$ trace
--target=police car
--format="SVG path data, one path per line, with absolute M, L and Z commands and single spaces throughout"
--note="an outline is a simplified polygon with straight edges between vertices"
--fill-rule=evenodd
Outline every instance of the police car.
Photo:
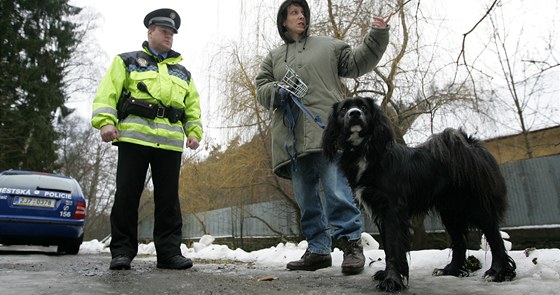
M 16 170 L 0 171 L 0 245 L 30 245 L 57 246 L 57 253 L 77 254 L 83 240 L 86 211 L 86 202 L 78 182 L 73 178 L 57 174 Z

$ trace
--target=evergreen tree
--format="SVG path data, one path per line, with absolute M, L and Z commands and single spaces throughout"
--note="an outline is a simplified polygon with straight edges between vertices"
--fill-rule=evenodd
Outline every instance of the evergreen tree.
M 71 111 L 64 106 L 67 99 L 65 91 L 64 78 L 70 63 L 72 54 L 76 48 L 79 25 L 71 20 L 82 9 L 69 5 L 68 0 L 0 0 L 0 148 L 0 171 L 11 168 L 44 171 L 53 171 L 55 167 L 58 134 L 53 127 L 57 116 L 66 115 Z

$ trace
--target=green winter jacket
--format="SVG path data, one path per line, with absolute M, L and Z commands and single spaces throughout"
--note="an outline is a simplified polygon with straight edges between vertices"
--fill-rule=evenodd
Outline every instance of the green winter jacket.
M 144 42 L 142 51 L 124 53 L 115 57 L 100 84 L 93 102 L 92 119 L 92 126 L 98 129 L 109 124 L 116 126 L 120 134 L 119 138 L 113 143 L 126 142 L 181 152 L 183 151 L 185 135 L 196 137 L 200 142 L 203 132 L 201 120 L 200 99 L 189 71 L 178 63 L 183 60 L 180 54 L 172 50 L 168 52 L 167 58 L 154 56 L 148 48 L 148 43 Z M 170 123 L 168 118 L 158 117 L 152 119 L 131 114 L 119 121 L 117 108 L 121 94 L 125 90 L 130 92 L 131 97 L 152 102 L 163 106 L 184 109 L 184 117 L 183 122 Z M 145 84 L 149 94 L 138 89 L 140 81 Z
M 275 94 L 277 90 L 277 83 L 282 80 L 287 70 L 286 65 L 292 68 L 308 86 L 308 91 L 301 101 L 306 108 L 314 115 L 319 115 L 326 126 L 329 113 L 334 103 L 343 99 L 343 93 L 339 77 L 356 78 L 372 70 L 378 63 L 386 49 L 389 38 L 389 28 L 380 29 L 372 28 L 365 37 L 362 43 L 353 49 L 343 41 L 328 37 L 317 37 L 309 36 L 299 41 L 293 41 L 281 35 L 286 43 L 270 51 L 261 64 L 260 70 L 256 78 L 257 90 L 257 98 L 260 104 L 272 110 L 272 161 L 274 173 L 281 177 L 290 179 L 290 157 L 286 149 L 285 143 L 291 151 L 293 145 L 284 122 L 279 96 Z M 312 120 L 307 117 L 297 108 L 293 108 L 293 112 L 299 112 L 299 118 L 295 129 L 297 157 L 316 152 L 321 152 L 321 142 L 323 130 Z

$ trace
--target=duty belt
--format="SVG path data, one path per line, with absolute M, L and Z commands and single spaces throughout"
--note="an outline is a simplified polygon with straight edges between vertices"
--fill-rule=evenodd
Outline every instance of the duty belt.
M 184 109 L 162 106 L 156 103 L 144 100 L 131 97 L 126 97 L 126 95 L 119 100 L 123 100 L 125 100 L 122 103 L 119 101 L 118 114 L 119 121 L 125 118 L 130 114 L 151 119 L 160 118 L 167 118 L 170 123 L 175 123 L 179 121 L 183 121 L 184 115 Z

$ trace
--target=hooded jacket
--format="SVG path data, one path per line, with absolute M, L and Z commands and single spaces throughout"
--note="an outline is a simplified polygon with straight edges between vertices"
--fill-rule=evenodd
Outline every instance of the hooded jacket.
M 272 135 L 272 162 L 274 174 L 284 178 L 291 178 L 290 167 L 290 157 L 288 150 L 293 150 L 293 144 L 280 107 L 280 98 L 277 92 L 278 84 L 287 72 L 286 65 L 293 69 L 308 87 L 306 95 L 300 99 L 303 105 L 314 115 L 319 115 L 325 124 L 333 104 L 342 100 L 344 96 L 339 77 L 355 78 L 373 70 L 381 58 L 387 47 L 389 38 L 389 28 L 378 29 L 372 27 L 360 45 L 353 48 L 343 41 L 329 37 L 308 36 L 308 32 L 310 20 L 309 6 L 305 0 L 287 0 L 280 6 L 277 17 L 277 27 L 284 44 L 270 51 L 261 63 L 260 70 L 256 77 L 257 91 L 257 98 L 260 104 L 267 108 L 271 107 L 272 115 L 271 129 Z M 295 129 L 297 158 L 315 152 L 321 152 L 321 142 L 323 130 L 312 120 L 303 115 L 299 109 L 292 107 L 293 113 L 300 112 Z M 295 41 L 288 35 L 283 25 L 287 15 L 287 8 L 294 3 L 303 7 L 307 26 L 303 39 Z
M 184 136 L 195 136 L 200 142 L 203 132 L 201 120 L 200 98 L 189 71 L 178 63 L 183 60 L 180 54 L 172 50 L 168 52 L 167 58 L 155 55 L 148 49 L 148 42 L 143 42 L 143 51 L 137 51 L 120 54 L 116 56 L 99 85 L 96 95 L 93 102 L 92 126 L 98 129 L 109 124 L 117 126 L 120 136 L 114 143 L 125 142 L 169 150 L 182 152 L 184 145 Z M 128 91 L 133 98 L 184 110 L 184 117 L 183 122 L 179 121 L 172 123 L 166 117 L 157 117 L 153 119 L 137 116 L 132 114 L 119 121 L 117 108 L 122 91 Z M 144 83 L 149 93 L 141 90 L 138 86 L 140 82 Z

